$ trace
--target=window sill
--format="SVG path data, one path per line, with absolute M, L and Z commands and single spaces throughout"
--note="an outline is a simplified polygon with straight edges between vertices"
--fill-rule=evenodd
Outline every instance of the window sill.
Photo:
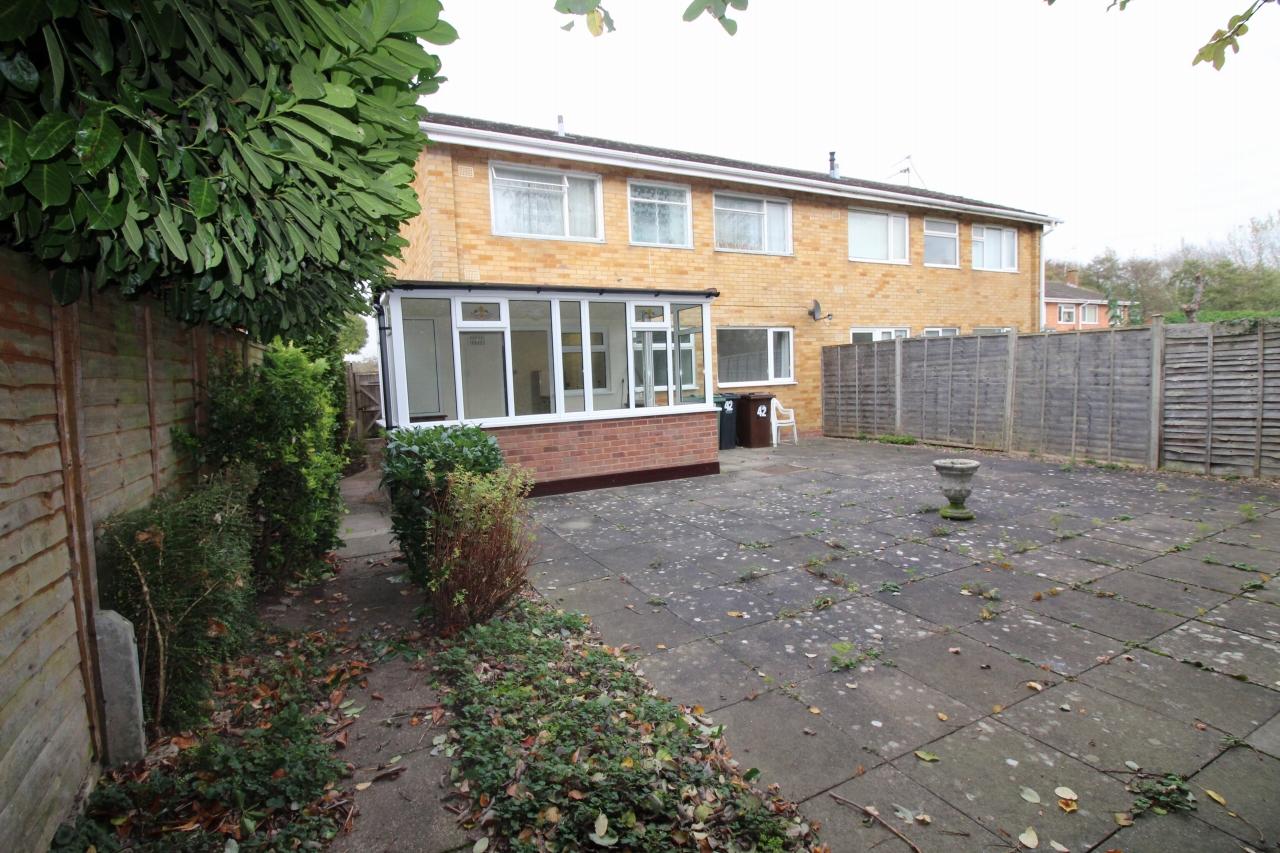
M 1017 269 L 996 269 L 972 267 L 973 271 L 978 272 L 1007 273 L 1005 274 L 1017 274 L 1021 271 Z
M 491 236 L 517 239 L 538 240 L 567 242 L 592 243 L 604 244 L 606 242 L 604 238 L 594 238 L 563 236 L 507 233 L 499 232 L 493 232 Z
M 634 247 L 666 249 L 687 250 L 693 250 L 694 246 L 690 244 L 683 245 L 679 244 L 644 243 L 645 242 L 630 241 L 629 245 Z
M 953 269 L 958 270 L 963 268 L 959 264 L 953 265 L 949 265 L 924 263 L 923 265 L 925 268 L 940 269 Z
M 722 389 L 726 388 L 733 389 L 739 388 L 770 387 L 796 385 L 800 384 L 795 379 L 790 380 L 783 380 L 748 382 L 717 383 L 716 387 Z
M 468 424 L 493 429 L 534 425 L 550 425 L 576 422 L 618 420 L 632 418 L 655 417 L 710 412 L 717 412 L 719 408 L 712 404 L 687 404 L 685 405 L 645 407 L 629 409 L 614 409 L 587 413 L 581 412 L 558 414 L 531 415 L 484 419 L 442 420 L 419 424 L 399 423 L 396 428 L 425 428 L 446 425 Z
M 907 266 L 911 266 L 911 260 L 885 260 L 858 258 L 848 258 L 851 263 L 861 263 L 885 265 Z
M 795 258 L 794 251 L 785 253 L 778 253 L 763 251 L 759 251 L 716 247 L 714 251 L 722 253 L 741 254 L 774 257 Z

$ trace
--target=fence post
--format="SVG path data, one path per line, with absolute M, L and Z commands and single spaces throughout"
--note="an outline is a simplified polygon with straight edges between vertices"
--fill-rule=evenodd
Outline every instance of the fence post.
M 836 348 L 835 352 L 836 358 L 836 370 L 835 374 L 836 378 L 835 387 L 836 403 L 836 416 L 837 434 L 844 436 L 843 423 L 843 377 L 841 364 L 842 360 L 842 346 Z
M 1010 326 L 1008 334 L 1008 344 L 1005 403 L 1004 412 L 1004 449 L 1006 453 L 1012 451 L 1013 437 L 1014 398 L 1016 386 L 1016 363 L 1018 340 L 1018 326 Z
M 1148 460 L 1148 468 L 1154 471 L 1160 467 L 1161 442 L 1163 422 L 1163 374 L 1165 335 L 1163 316 L 1156 314 L 1153 318 L 1151 334 L 1150 422 Z
M 894 435 L 902 435 L 902 416 L 903 412 L 902 393 L 902 369 L 903 339 L 895 336 L 894 341 L 895 354 L 895 410 Z
M 1263 443 L 1265 387 L 1265 321 L 1259 321 L 1258 328 L 1258 386 L 1256 430 L 1256 442 L 1254 468 L 1254 477 L 1262 477 L 1262 451 Z
M 1214 385 L 1214 333 L 1215 327 L 1213 323 L 1208 323 L 1209 328 L 1207 340 L 1206 395 L 1206 438 L 1204 472 L 1207 475 L 1211 474 L 1212 466 L 1213 435 Z
M 1075 331 L 1076 341 L 1077 339 L 1075 366 L 1075 381 L 1073 399 L 1071 452 L 1070 457 L 1073 462 L 1076 457 L 1078 419 L 1078 408 L 1081 367 L 1081 346 L 1082 340 L 1080 331 Z
M 984 336 L 980 335 L 975 337 L 975 372 L 974 376 L 975 388 L 975 393 L 973 407 L 973 417 L 971 446 L 977 449 L 978 427 L 981 387 L 981 342 Z

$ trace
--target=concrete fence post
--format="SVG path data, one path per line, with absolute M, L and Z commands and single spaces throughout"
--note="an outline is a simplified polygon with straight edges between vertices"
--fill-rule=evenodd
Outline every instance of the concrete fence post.
M 902 373 L 903 337 L 894 337 L 895 377 L 895 390 L 894 435 L 902 435 L 903 406 L 902 401 Z
M 115 766 L 140 760 L 146 753 L 141 683 L 134 625 L 118 612 L 103 609 L 95 615 L 98 649 L 98 662 L 104 702 L 106 766 Z

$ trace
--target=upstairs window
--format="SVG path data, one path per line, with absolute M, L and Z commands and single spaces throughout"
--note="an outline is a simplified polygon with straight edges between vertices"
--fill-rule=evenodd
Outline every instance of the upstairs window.
M 592 175 L 493 165 L 492 170 L 493 231 L 500 235 L 595 240 L 602 240 L 600 201 L 600 177 Z
M 716 194 L 714 198 L 716 248 L 722 250 L 781 255 L 791 255 L 791 205 L 789 201 L 756 197 Z
M 641 245 L 687 248 L 692 246 L 690 219 L 690 191 L 688 187 L 634 182 L 629 184 L 631 243 Z
M 973 226 L 973 269 L 1017 272 L 1017 231 L 1013 229 L 998 228 L 987 226 Z
M 924 219 L 924 265 L 929 266 L 958 267 L 958 222 L 932 219 Z
M 908 263 L 908 220 L 906 216 L 851 209 L 849 213 L 849 259 L 855 261 L 867 261 L 887 263 Z

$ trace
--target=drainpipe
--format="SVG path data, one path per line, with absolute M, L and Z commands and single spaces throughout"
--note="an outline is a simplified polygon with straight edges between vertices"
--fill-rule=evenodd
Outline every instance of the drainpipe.
M 382 409 L 384 418 L 385 429 L 390 429 L 396 426 L 392 421 L 391 411 L 392 412 L 389 382 L 388 377 L 388 364 L 387 335 L 391 328 L 386 323 L 387 319 L 384 306 L 380 298 L 374 305 L 378 330 L 380 361 L 379 368 L 382 399 Z
M 1043 249 L 1044 237 L 1056 230 L 1057 222 L 1043 225 L 1039 241 L 1040 278 L 1039 285 L 1039 330 L 1044 332 L 1047 326 L 1046 287 L 1046 261 Z

